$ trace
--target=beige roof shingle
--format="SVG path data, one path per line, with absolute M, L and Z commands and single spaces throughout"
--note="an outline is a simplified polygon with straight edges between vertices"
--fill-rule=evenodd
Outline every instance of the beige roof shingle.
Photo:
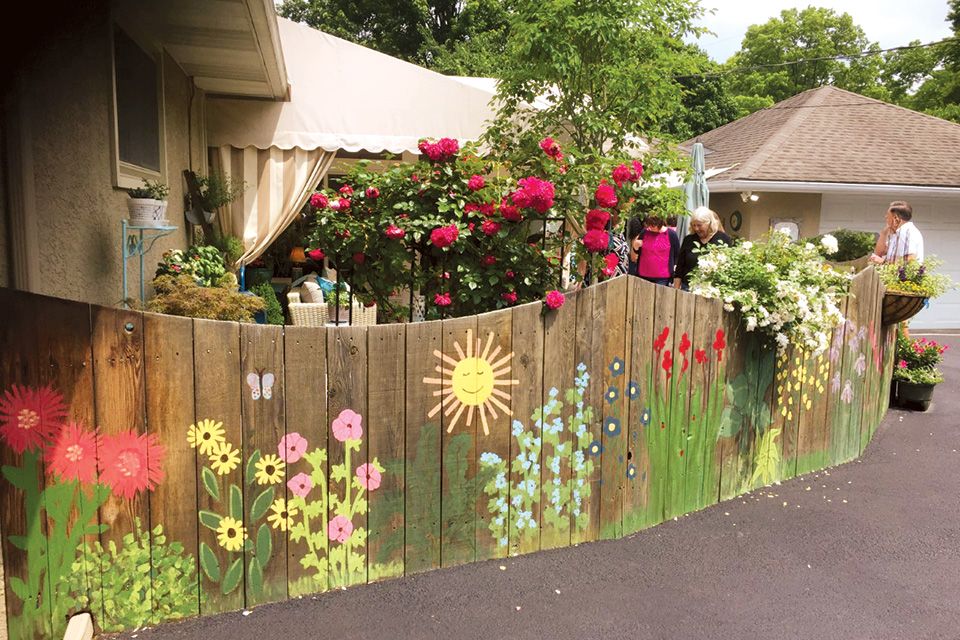
M 938 186 L 960 187 L 960 124 L 954 123 L 830 86 L 810 90 L 685 142 L 683 148 L 699 140 L 705 147 L 707 168 L 736 167 L 715 177 L 712 181 L 747 180 Z

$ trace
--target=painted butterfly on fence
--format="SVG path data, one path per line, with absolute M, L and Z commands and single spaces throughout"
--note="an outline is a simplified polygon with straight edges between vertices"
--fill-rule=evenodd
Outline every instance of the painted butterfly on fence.
M 272 373 L 267 373 L 263 374 L 263 370 L 256 370 L 256 373 L 249 373 L 246 378 L 247 384 L 251 391 L 251 396 L 254 401 L 258 400 L 262 397 L 266 400 L 271 399 L 276 376 Z

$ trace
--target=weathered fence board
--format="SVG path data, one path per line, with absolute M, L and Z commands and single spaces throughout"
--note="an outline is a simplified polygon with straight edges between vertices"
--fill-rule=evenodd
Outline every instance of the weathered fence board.
M 650 474 L 650 505 L 647 525 L 652 526 L 664 520 L 667 503 L 667 489 L 670 449 L 671 400 L 675 397 L 671 386 L 675 349 L 677 343 L 675 326 L 676 292 L 673 288 L 657 286 L 655 292 L 655 310 L 653 356 L 650 389 L 652 420 L 647 432 L 651 467 Z
M 604 364 L 601 348 L 602 330 L 597 328 L 604 326 L 606 297 L 600 293 L 606 291 L 606 287 L 590 287 L 579 291 L 575 297 L 577 318 L 576 327 L 575 350 L 578 373 L 587 372 L 586 383 L 582 393 L 582 403 L 590 409 L 584 412 L 583 421 L 590 440 L 586 453 L 586 466 L 571 491 L 571 543 L 576 544 L 597 539 L 598 535 L 600 475 L 599 471 L 602 442 L 601 405 L 603 394 L 601 371 Z
M 692 346 L 695 339 L 695 296 L 686 292 L 676 292 L 673 329 L 675 338 L 672 368 L 668 373 L 669 399 L 667 434 L 666 483 L 664 489 L 664 519 L 670 519 L 685 513 L 684 489 L 689 460 L 690 410 L 692 387 L 691 383 L 692 373 L 690 363 L 693 358 Z
M 724 389 L 723 415 L 717 451 L 720 474 L 720 500 L 727 500 L 741 493 L 744 461 L 742 450 L 746 447 L 747 431 L 752 429 L 752 415 L 753 404 L 748 383 L 751 378 L 746 367 L 747 353 L 747 340 L 744 326 L 731 314 L 724 314 L 723 321 L 712 345 L 713 352 L 711 356 L 718 362 L 720 379 Z M 746 408 L 744 402 L 750 403 Z
M 285 465 L 284 504 L 272 509 L 270 515 L 275 529 L 287 534 L 287 575 L 289 596 L 293 597 L 328 590 L 329 537 L 326 529 L 327 517 L 328 439 L 331 428 L 327 410 L 327 328 L 289 326 L 284 329 L 284 379 L 286 424 L 284 446 L 280 447 Z
M 638 531 L 647 525 L 648 492 L 650 472 L 650 463 L 647 444 L 647 432 L 650 422 L 650 398 L 648 394 L 650 376 L 651 350 L 654 337 L 654 315 L 655 285 L 637 278 L 630 278 L 628 282 L 628 301 L 627 314 L 631 321 L 630 341 L 626 346 L 628 355 L 627 370 L 628 379 L 627 396 L 629 409 L 626 433 L 627 440 L 626 475 L 623 509 L 623 532 L 627 534 Z
M 602 387 L 604 400 L 601 405 L 603 414 L 601 463 L 599 487 L 600 493 L 600 538 L 609 539 L 623 537 L 623 493 L 626 467 L 627 437 L 624 433 L 627 421 L 626 410 L 626 385 L 627 381 L 626 356 L 627 332 L 626 328 L 627 280 L 623 278 L 616 278 L 605 288 L 606 296 L 603 341 Z
M 197 491 L 198 535 L 198 549 L 201 572 L 200 579 L 200 609 L 203 616 L 244 607 L 245 582 L 243 536 L 237 533 L 244 523 L 243 476 L 243 433 L 241 413 L 241 389 L 249 391 L 241 377 L 240 342 L 240 328 L 238 324 L 194 319 L 194 405 L 195 423 L 180 433 L 194 450 L 201 491 Z

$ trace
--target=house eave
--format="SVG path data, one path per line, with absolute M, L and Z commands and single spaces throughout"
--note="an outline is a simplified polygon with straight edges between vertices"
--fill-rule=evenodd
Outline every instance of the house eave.
M 707 183 L 711 193 L 724 193 L 748 191 L 762 192 L 810 193 L 856 194 L 863 195 L 888 195 L 892 197 L 922 196 L 939 197 L 960 197 L 960 187 L 904 185 L 884 184 L 840 183 L 785 181 L 769 181 L 734 179 Z

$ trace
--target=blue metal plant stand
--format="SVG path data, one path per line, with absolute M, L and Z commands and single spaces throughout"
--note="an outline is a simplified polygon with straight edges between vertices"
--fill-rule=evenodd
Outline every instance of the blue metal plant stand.
M 169 235 L 179 228 L 175 226 L 140 226 L 131 224 L 127 219 L 122 219 L 123 272 L 123 301 L 126 306 L 128 286 L 127 260 L 134 257 L 139 257 L 140 294 L 141 308 L 145 303 L 144 262 L 144 257 L 152 249 L 154 244 L 159 238 Z

